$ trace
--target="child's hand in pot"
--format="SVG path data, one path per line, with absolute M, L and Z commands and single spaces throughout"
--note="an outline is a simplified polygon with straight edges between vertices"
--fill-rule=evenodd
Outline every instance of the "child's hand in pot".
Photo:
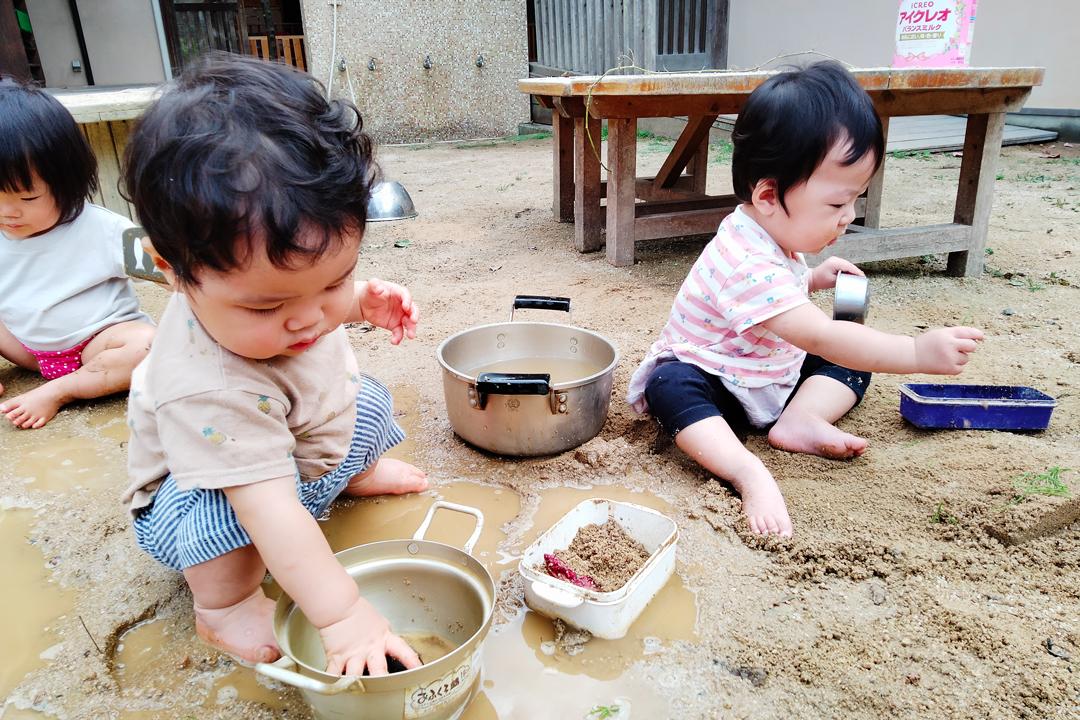
M 403 663 L 408 670 L 418 667 L 422 664 L 414 650 L 403 640 L 392 633 L 389 622 L 368 602 L 361 597 L 350 607 L 345 618 L 318 630 L 327 656 L 327 674 L 361 676 L 366 666 L 370 676 L 386 675 L 387 671 L 386 655 L 394 656 Z

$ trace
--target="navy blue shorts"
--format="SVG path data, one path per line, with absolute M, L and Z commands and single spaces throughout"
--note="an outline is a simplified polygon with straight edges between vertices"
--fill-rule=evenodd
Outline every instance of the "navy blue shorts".
M 710 417 L 721 416 L 731 425 L 750 425 L 740 402 L 728 390 L 720 378 L 690 363 L 674 360 L 658 364 L 648 378 L 644 392 L 650 411 L 665 431 L 673 437 L 690 425 Z M 856 405 L 860 402 L 870 381 L 871 373 L 851 370 L 835 365 L 815 355 L 807 354 L 800 371 L 800 375 L 788 403 L 808 377 L 822 375 L 835 379 L 851 389 L 857 396 Z
M 152 505 L 141 512 L 134 521 L 134 531 L 138 546 L 167 567 L 178 570 L 208 561 L 233 550 L 252 544 L 252 540 L 238 520 L 224 492 L 219 489 L 203 489 L 180 491 L 170 474 L 160 485 Z M 335 469 L 318 479 L 302 482 L 297 471 L 296 482 L 298 497 L 307 510 L 318 520 L 327 511 L 330 504 L 346 487 L 351 478 L 374 465 L 382 454 L 405 439 L 405 433 L 393 418 L 393 399 L 388 389 L 374 378 L 364 375 L 356 401 L 357 415 L 349 451 L 346 457 Z

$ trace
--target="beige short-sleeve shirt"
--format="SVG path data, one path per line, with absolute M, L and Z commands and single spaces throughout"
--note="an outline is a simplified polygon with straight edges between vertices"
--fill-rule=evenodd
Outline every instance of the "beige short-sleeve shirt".
M 122 499 L 132 512 L 150 504 L 161 480 L 171 473 L 180 490 L 229 487 L 292 475 L 298 470 L 303 481 L 318 478 L 335 468 L 345 458 L 351 442 L 356 415 L 355 400 L 361 384 L 357 365 L 343 326 L 322 337 L 316 345 L 298 356 L 256 360 L 241 357 L 220 346 L 202 327 L 182 293 L 174 293 L 163 315 L 150 352 L 133 373 L 128 403 L 130 484 Z

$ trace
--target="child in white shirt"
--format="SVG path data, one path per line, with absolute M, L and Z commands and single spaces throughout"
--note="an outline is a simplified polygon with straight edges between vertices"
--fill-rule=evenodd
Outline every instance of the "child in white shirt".
M 123 265 L 122 232 L 134 224 L 125 217 L 86 201 L 97 190 L 97 160 L 71 114 L 53 97 L 37 88 L 7 80 L 0 82 L 0 355 L 21 367 L 40 372 L 48 382 L 0 404 L 0 413 L 18 428 L 40 428 L 53 418 L 61 406 L 76 399 L 95 398 L 128 389 L 132 369 L 147 353 L 155 332 L 153 322 L 141 309 Z
M 793 527 L 778 485 L 762 461 L 740 444 L 728 421 L 769 427 L 769 443 L 780 449 L 835 458 L 858 456 L 866 450 L 866 441 L 832 425 L 861 399 L 873 372 L 959 374 L 984 333 L 966 326 L 931 330 L 915 338 L 888 335 L 856 323 L 832 320 L 810 302 L 807 293 L 835 286 L 838 272 L 864 275 L 853 263 L 832 256 L 810 271 L 802 254 L 816 254 L 832 244 L 855 218 L 854 204 L 883 160 L 884 140 L 880 120 L 871 100 L 852 75 L 832 61 L 771 77 L 750 95 L 733 128 L 733 185 L 741 206 L 727 218 L 688 274 L 675 300 L 670 319 L 631 380 L 627 399 L 639 413 L 649 409 L 678 445 L 709 471 L 730 482 L 743 498 L 743 509 L 753 533 L 792 536 Z

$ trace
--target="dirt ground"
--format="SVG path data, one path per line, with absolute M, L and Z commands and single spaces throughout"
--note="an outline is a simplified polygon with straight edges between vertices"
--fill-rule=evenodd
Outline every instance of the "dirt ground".
M 899 383 L 933 381 L 928 377 L 876 376 L 863 402 L 838 425 L 869 440 L 867 454 L 846 462 L 775 451 L 760 432 L 745 440 L 779 480 L 795 525 L 794 540 L 751 536 L 732 488 L 703 471 L 622 400 L 631 374 L 665 321 L 675 293 L 706 238 L 641 243 L 632 268 L 613 268 L 600 253 L 581 255 L 573 249 L 573 226 L 553 221 L 550 139 L 380 148 L 385 175 L 406 185 L 421 214 L 413 221 L 372 225 L 359 255 L 358 273 L 408 284 L 422 309 L 421 335 L 396 349 L 382 332 L 352 333 L 360 366 L 391 386 L 412 388 L 419 396 L 416 459 L 436 485 L 448 482 L 482 455 L 456 438 L 446 418 L 436 347 L 453 332 L 504 319 L 517 292 L 571 296 L 574 324 L 605 335 L 621 351 L 607 423 L 596 440 L 559 456 L 515 461 L 491 480 L 527 498 L 552 485 L 610 484 L 630 476 L 673 505 L 680 532 L 677 571 L 698 599 L 698 640 L 639 661 L 672 681 L 657 686 L 677 718 L 1080 718 L 1080 503 L 1080 471 L 1063 472 L 1072 498 L 1029 495 L 1016 505 L 1015 477 L 1080 466 L 1080 151 L 1059 145 L 1014 147 L 1003 150 L 986 258 L 987 272 L 977 279 L 948 277 L 943 256 L 866 264 L 873 299 L 868 325 L 900 335 L 961 322 L 983 328 L 988 337 L 957 382 L 1032 386 L 1058 399 L 1047 431 L 1030 433 L 917 429 L 899 416 Z M 29 444 L 70 437 L 90 438 L 116 482 L 113 491 L 52 493 L 24 483 L 9 463 L 0 463 L 0 493 L 6 506 L 38 509 L 30 537 L 60 585 L 74 592 L 74 608 L 57 626 L 65 641 L 44 668 L 32 672 L 4 699 L 12 712 L 31 708 L 59 718 L 118 717 L 101 709 L 123 707 L 116 680 L 116 640 L 128 627 L 152 617 L 169 618 L 192 637 L 190 599 L 181 581 L 138 552 L 118 498 L 125 482 L 123 449 L 99 431 L 100 418 L 123 412 L 123 397 L 70 406 L 42 431 L 0 429 L 4 457 Z M 887 158 L 884 227 L 950 222 L 960 160 L 947 153 Z M 208 680 L 228 660 L 197 641 L 183 639 L 170 684 L 178 694 L 206 692 Z M 305 718 L 308 711 L 296 693 L 282 710 L 244 703 L 199 712 L 198 718 Z M 639 144 L 640 175 L 658 167 L 671 143 L 644 137 Z M 730 188 L 729 154 L 717 146 L 712 154 L 710 192 Z M 0 361 L 0 381 L 14 394 L 42 380 Z M 166 298 L 159 288 L 142 283 L 137 290 L 152 315 L 159 316 Z M 502 607 L 521 602 L 521 583 L 505 576 L 498 584 Z M 100 646 L 96 652 L 79 623 L 80 616 Z M 815 302 L 828 310 L 832 297 L 826 291 Z

